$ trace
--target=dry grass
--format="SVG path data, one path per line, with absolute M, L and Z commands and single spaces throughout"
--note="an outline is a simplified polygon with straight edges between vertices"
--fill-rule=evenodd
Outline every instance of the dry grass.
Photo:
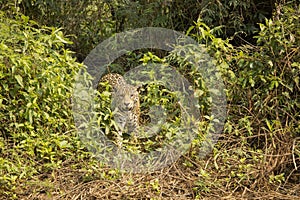
M 94 170 L 87 176 L 87 170 L 69 168 L 72 163 L 65 163 L 63 168 L 56 170 L 49 174 L 44 174 L 24 184 L 19 191 L 19 199 L 42 200 L 59 200 L 68 199 L 72 200 L 121 199 L 212 199 L 300 199 L 300 186 L 299 159 L 295 160 L 290 151 L 295 143 L 288 137 L 277 138 L 277 144 L 281 144 L 281 148 L 266 146 L 266 149 L 271 155 L 264 155 L 263 160 L 259 160 L 255 162 L 251 159 L 241 162 L 235 156 L 238 150 L 243 147 L 243 140 L 232 137 L 220 141 L 218 145 L 219 151 L 225 153 L 218 156 L 211 154 L 202 160 L 198 160 L 189 153 L 181 158 L 174 164 L 154 173 L 134 174 L 119 173 L 108 168 L 100 167 Z M 282 172 L 289 173 L 285 181 L 272 183 L 269 180 L 269 175 L 274 174 L 279 174 Z M 244 173 L 244 178 L 231 176 L 233 171 Z M 239 169 L 242 166 L 251 166 L 244 170 Z M 253 137 L 248 137 L 248 141 L 253 140 Z M 298 166 L 294 166 L 295 162 Z M 202 173 L 204 171 L 208 174 Z

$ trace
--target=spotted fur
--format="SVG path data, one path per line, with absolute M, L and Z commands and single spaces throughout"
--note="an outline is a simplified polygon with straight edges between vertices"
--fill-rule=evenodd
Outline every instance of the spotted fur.
M 123 77 L 119 74 L 111 73 L 106 75 L 101 78 L 100 82 L 107 82 L 111 85 L 113 89 L 112 98 L 113 99 L 112 104 L 114 112 L 114 119 L 118 127 L 118 131 L 119 135 L 126 133 L 130 134 L 136 131 L 139 126 L 140 108 L 139 94 L 136 87 L 126 83 Z

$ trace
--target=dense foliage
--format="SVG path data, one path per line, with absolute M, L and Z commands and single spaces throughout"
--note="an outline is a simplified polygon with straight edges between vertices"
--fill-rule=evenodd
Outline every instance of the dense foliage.
M 64 45 L 71 42 L 64 37 L 60 29 L 41 27 L 24 15 L 18 15 L 13 19 L 7 17 L 2 11 L 0 14 L 0 25 L 1 29 L 0 34 L 1 41 L 0 48 L 0 77 L 1 81 L 0 86 L 0 135 L 1 133 L 0 148 L 1 155 L 0 162 L 0 189 L 3 196 L 3 190 L 8 196 L 10 190 L 14 189 L 14 185 L 21 179 L 26 179 L 55 167 L 59 167 L 65 160 L 81 149 L 75 135 L 72 115 L 69 102 L 72 90 L 72 84 L 76 73 L 82 65 L 75 62 L 70 51 L 64 49 Z
M 225 129 L 224 142 L 219 142 L 225 146 L 214 152 L 220 175 L 224 173 L 230 174 L 230 182 L 238 183 L 234 189 L 246 192 L 247 188 L 255 188 L 262 193 L 275 185 L 285 193 L 289 193 L 283 186 L 289 182 L 299 184 L 299 175 L 297 171 L 299 163 L 299 140 L 300 100 L 299 96 L 300 92 L 299 82 L 300 72 L 299 60 L 300 28 L 299 18 L 300 6 L 289 6 L 278 8 L 272 19 L 266 19 L 264 23 L 259 24 L 260 30 L 255 37 L 258 45 L 246 45 L 236 48 L 232 47 L 211 35 L 212 30 L 202 24 L 196 27 L 199 31 L 198 38 L 210 46 L 212 53 L 217 58 L 223 71 L 226 84 L 228 89 L 229 115 Z M 219 180 L 214 183 L 221 182 L 220 188 L 224 186 L 223 180 Z M 202 182 L 199 189 L 203 189 Z M 293 198 L 285 196 L 284 198 Z
M 222 26 L 216 34 L 224 39 L 236 35 L 234 43 L 239 44 L 244 43 L 244 38 L 252 42 L 254 33 L 259 29 L 256 23 L 262 23 L 266 17 L 270 17 L 274 8 L 275 0 L 231 0 L 227 1 L 211 0 L 189 0 L 185 1 L 177 0 L 90 0 L 83 1 L 73 0 L 66 1 L 62 0 L 55 1 L 51 0 L 42 1 L 34 0 L 20 0 L 16 1 L 5 0 L 1 0 L 3 9 L 12 8 L 20 11 L 41 24 L 56 27 L 63 27 L 67 35 L 74 37 L 74 44 L 68 47 L 74 51 L 81 62 L 93 48 L 102 41 L 114 33 L 141 27 L 163 27 L 184 32 L 197 21 L 202 21 L 211 26 Z
M 189 1 L 169 0 L 114 1 L 97 0 L 77 1 L 1 0 L 0 23 L 0 199 L 41 199 L 45 198 L 70 199 L 129 199 L 133 198 L 158 199 L 167 198 L 202 199 L 206 198 L 253 199 L 263 198 L 296 199 L 300 193 L 300 122 L 300 7 L 296 0 L 282 1 L 232 0 L 226 1 Z M 201 147 L 202 133 L 193 142 L 189 152 L 173 165 L 153 174 L 123 174 L 100 164 L 86 150 L 76 135 L 71 105 L 74 77 L 83 65 L 79 63 L 97 44 L 114 33 L 145 26 L 160 26 L 185 32 L 207 48 L 208 53 L 213 57 L 225 83 L 228 105 L 228 115 L 223 133 L 211 153 L 205 159 L 199 159 L 198 152 Z M 138 65 L 154 62 L 167 63 L 177 68 L 201 94 L 207 92 L 200 74 L 195 73 L 190 65 L 174 54 L 155 50 L 140 50 L 124 56 L 116 60 L 114 70 L 121 73 Z M 142 106 L 147 108 L 147 103 L 173 109 L 174 94 L 159 85 L 150 84 L 141 91 Z M 105 100 L 99 105 L 100 111 L 99 124 L 109 130 L 113 125 L 112 113 L 104 103 L 109 103 L 110 93 L 100 93 L 100 97 Z M 165 135 L 146 144 L 142 150 L 157 148 L 153 143 L 158 143 Z M 208 106 L 209 102 L 205 99 L 199 99 L 199 104 Z M 171 120 L 179 120 L 180 114 L 175 114 Z

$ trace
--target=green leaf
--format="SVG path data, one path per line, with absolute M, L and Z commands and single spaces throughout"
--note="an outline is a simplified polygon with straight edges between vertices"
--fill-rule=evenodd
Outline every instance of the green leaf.
M 59 34 L 56 35 L 56 37 L 59 41 L 61 41 L 62 43 L 65 43 L 65 44 L 71 44 L 72 42 L 68 41 L 68 40 L 66 40 L 63 38 L 62 34 L 59 35 Z M 61 36 L 60 35 L 61 35 Z
M 20 86 L 23 88 L 24 88 L 23 82 L 23 78 L 19 75 L 15 75 L 15 78 Z
M 62 141 L 60 141 L 59 144 L 60 148 L 67 148 L 72 146 L 68 144 L 68 141 L 64 140 Z
M 272 131 L 273 131 L 273 127 L 268 119 L 265 120 L 269 130 Z

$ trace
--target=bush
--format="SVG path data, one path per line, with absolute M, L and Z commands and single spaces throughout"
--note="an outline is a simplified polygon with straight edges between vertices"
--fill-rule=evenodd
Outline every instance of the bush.
M 300 162 L 299 152 L 300 120 L 300 89 L 299 85 L 300 69 L 299 61 L 300 57 L 299 49 L 300 43 L 300 21 L 299 17 L 300 9 L 299 4 L 291 3 L 279 6 L 273 18 L 259 24 L 260 29 L 256 37 L 257 45 L 245 45 L 238 48 L 233 48 L 225 41 L 221 40 L 213 35 L 214 29 L 210 29 L 202 23 L 198 23 L 195 28 L 199 34 L 195 35 L 199 41 L 204 42 L 209 45 L 210 52 L 216 58 L 220 69 L 223 73 L 225 84 L 227 85 L 228 105 L 229 113 L 225 128 L 225 132 L 214 151 L 215 165 L 203 172 L 208 179 L 202 180 L 197 187 L 199 191 L 204 189 L 212 191 L 222 188 L 224 192 L 221 196 L 236 193 L 248 198 L 256 192 L 258 196 L 264 194 L 271 198 L 275 195 L 266 191 L 273 191 L 274 186 L 278 189 L 278 193 L 291 194 L 285 197 L 293 199 L 297 194 L 289 191 L 286 186 L 300 183 L 296 170 Z M 207 187 L 212 180 L 215 185 Z
M 33 174 L 37 174 L 49 171 L 55 167 L 59 167 L 63 161 L 70 157 L 74 156 L 74 152 L 80 151 L 82 149 L 75 134 L 72 114 L 70 106 L 70 98 L 72 90 L 72 85 L 74 81 L 74 76 L 82 65 L 75 62 L 71 52 L 64 48 L 66 44 L 70 44 L 69 40 L 63 36 L 62 30 L 58 29 L 46 27 L 41 27 L 35 22 L 23 15 L 18 15 L 13 19 L 7 18 L 5 12 L 0 12 L 0 110 L 0 150 L 1 154 L 0 163 L 0 193 L 4 193 L 10 197 L 9 192 L 15 188 L 15 184 L 23 179 L 30 178 Z
M 144 198 L 155 197 L 160 198 L 165 195 L 186 198 L 223 198 L 269 198 L 295 199 L 299 196 L 300 132 L 300 87 L 299 83 L 300 71 L 299 59 L 300 33 L 300 8 L 296 1 L 291 0 L 287 4 L 278 6 L 273 17 L 258 25 L 255 45 L 244 45 L 236 48 L 230 44 L 231 40 L 224 40 L 217 37 L 222 27 L 210 28 L 200 20 L 186 32 L 204 44 L 222 73 L 227 88 L 228 116 L 224 129 L 210 156 L 201 160 L 199 154 L 203 139 L 201 135 L 193 141 L 191 150 L 171 167 L 151 174 L 121 174 L 116 170 L 111 170 L 101 166 L 97 168 L 91 163 L 83 164 L 88 154 L 83 150 L 75 133 L 70 105 L 70 97 L 75 74 L 81 66 L 71 57 L 72 53 L 66 49 L 66 44 L 71 45 L 68 39 L 64 37 L 60 29 L 39 26 L 36 22 L 29 20 L 27 16 L 17 15 L 12 19 L 1 11 L 0 18 L 0 151 L 0 198 L 17 198 L 31 194 L 48 193 L 58 198 L 88 197 L 93 198 L 109 198 L 115 195 L 120 198 L 139 197 Z M 203 97 L 209 95 L 199 73 L 194 73 L 192 66 L 179 59 L 172 52 L 164 60 L 149 53 L 135 51 L 132 55 L 122 57 L 116 62 L 114 71 L 130 69 L 143 61 L 144 63 L 162 61 L 177 67 L 198 91 L 200 98 L 199 103 L 204 109 L 201 114 L 209 114 L 210 101 Z M 149 84 L 141 91 L 142 107 L 147 115 L 149 105 L 160 105 L 160 99 L 172 108 L 173 95 L 157 84 Z M 102 104 L 97 105 L 100 110 L 99 123 L 106 131 L 112 127 L 111 112 L 108 108 L 110 93 L 101 93 Z M 114 1 L 115 8 L 119 9 L 119 20 L 132 18 L 123 15 L 129 3 L 136 5 L 134 0 L 118 4 Z M 32 3 L 23 8 L 40 6 L 41 10 L 49 5 L 39 1 L 27 1 Z M 178 15 L 178 19 L 186 19 L 177 23 L 187 27 L 189 20 Z M 88 53 L 91 44 L 82 42 L 79 46 L 89 48 L 81 50 Z M 152 150 L 152 143 L 145 143 L 142 150 Z M 182 8 L 182 2 L 172 1 L 173 5 Z M 125 25 L 129 27 L 137 24 L 126 21 Z M 94 172 L 98 170 L 104 172 L 99 176 Z M 171 4 L 166 3 L 164 8 L 171 8 Z M 32 190 L 31 184 L 40 185 Z M 235 8 L 246 7 L 244 3 Z M 118 23 L 118 19 L 113 19 L 113 23 Z M 57 170 L 64 167 L 65 172 Z M 51 16 L 49 10 L 43 10 Z M 73 5 L 71 0 L 66 5 Z M 89 29 L 84 29 L 86 36 Z M 111 31 L 110 26 L 105 34 Z M 200 124 L 206 125 L 207 120 Z M 227 1 L 232 3 L 241 1 Z M 200 131 L 207 131 L 199 127 Z M 108 17 L 113 17 L 111 12 Z M 88 37 L 83 40 L 89 41 Z
M 211 1 L 206 0 L 202 1 L 189 0 L 185 1 L 177 0 L 142 0 L 138 1 L 130 0 L 115 1 L 99 0 L 88 0 L 84 1 L 74 0 L 70 0 L 66 1 L 62 0 L 57 1 L 49 0 L 44 1 L 32 0 L 20 0 L 13 2 L 5 0 L 1 0 L 2 4 L 0 8 L 19 11 L 43 25 L 58 27 L 62 27 L 65 34 L 72 35 L 74 44 L 69 46 L 75 53 L 79 61 L 83 61 L 89 52 L 98 44 L 115 33 L 137 28 L 146 27 L 163 27 L 184 32 L 197 21 L 202 21 L 210 26 L 221 26 L 222 28 L 218 30 L 218 36 L 225 38 L 238 34 L 239 36 L 232 42 L 239 45 L 244 42 L 245 37 L 247 41 L 253 41 L 252 37 L 259 28 L 256 24 L 262 22 L 266 17 L 270 17 L 274 6 L 274 0 L 256 1 L 258 0 L 233 0 L 222 2 L 217 0 Z
M 88 0 L 84 1 L 72 0 L 67 1 L 63 0 L 56 1 L 50 0 L 43 1 L 31 0 L 20 0 L 14 3 L 4 1 L 2 6 L 10 11 L 12 10 L 20 12 L 41 24 L 52 27 L 62 27 L 65 34 L 71 36 L 74 43 L 66 46 L 76 52 L 75 55 L 79 61 L 83 61 L 84 59 L 91 50 L 103 40 L 111 35 L 115 32 L 114 24 L 108 3 L 102 0 Z

